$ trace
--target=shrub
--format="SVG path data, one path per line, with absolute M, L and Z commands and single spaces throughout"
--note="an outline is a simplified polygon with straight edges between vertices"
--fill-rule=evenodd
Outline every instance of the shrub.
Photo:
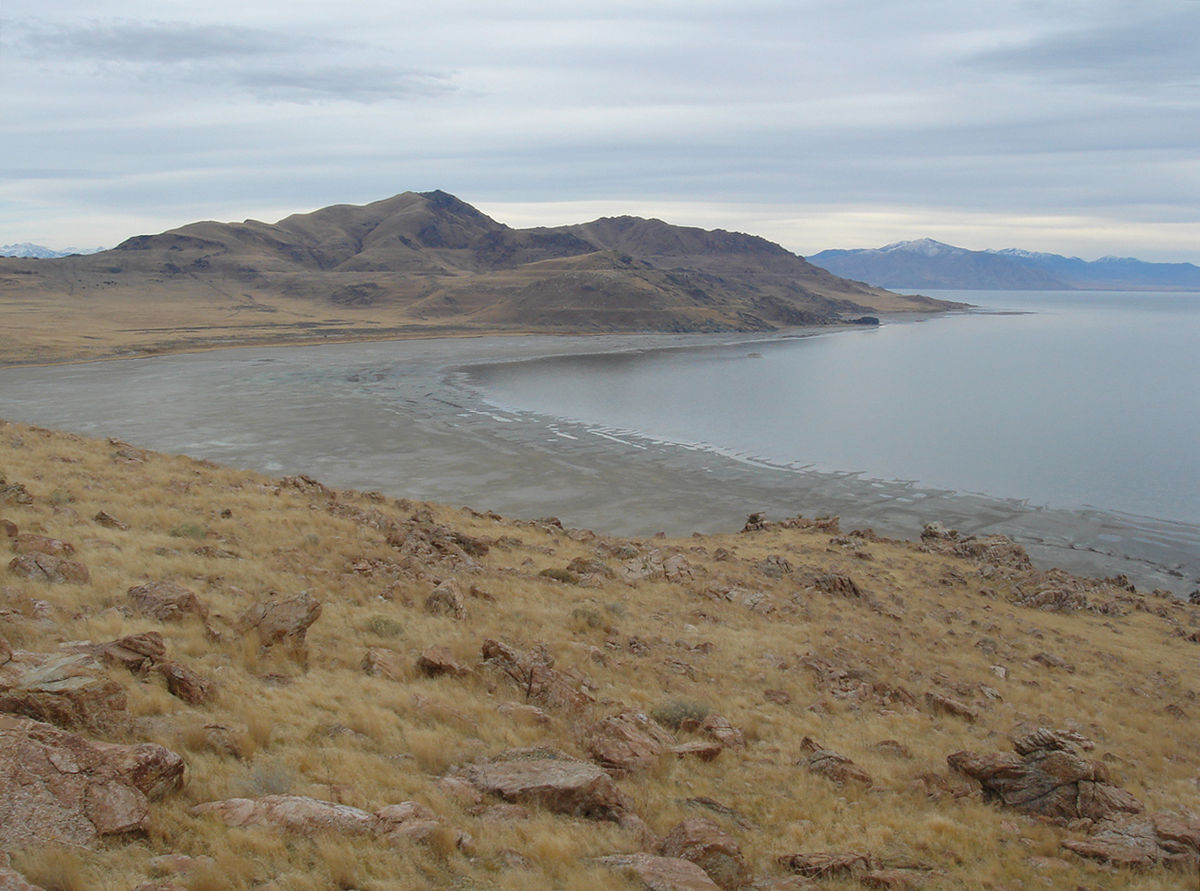
M 396 637 L 403 634 L 405 627 L 404 623 L 389 616 L 377 614 L 368 618 L 365 625 L 367 631 L 381 637 Z
M 202 525 L 195 523 L 186 523 L 174 527 L 168 532 L 171 537 L 183 538 L 204 539 L 206 536 L 206 530 Z
M 540 576 L 571 584 L 578 584 L 579 580 L 579 576 L 572 572 L 565 569 L 549 568 L 542 570 L 539 574 Z
M 710 706 L 701 703 L 679 700 L 670 700 L 655 707 L 650 713 L 652 718 L 659 723 L 673 730 L 678 730 L 685 720 L 703 721 L 710 712 Z

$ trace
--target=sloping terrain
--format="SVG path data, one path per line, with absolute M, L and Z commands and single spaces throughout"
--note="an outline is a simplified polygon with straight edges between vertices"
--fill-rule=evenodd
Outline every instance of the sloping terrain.
M 511 229 L 444 192 L 407 193 L 363 206 L 340 205 L 289 217 L 275 224 L 199 222 L 160 234 L 134 237 L 108 252 L 50 260 L 0 259 L 0 361 L 41 361 L 241 343 L 474 332 L 593 332 L 770 330 L 782 326 L 825 324 L 871 312 L 938 311 L 953 305 L 924 298 L 905 297 L 833 276 L 767 240 L 746 235 L 673 226 L 660 221 L 622 217 L 557 228 Z
M 842 530 L 835 519 L 750 520 L 740 534 L 631 541 L 483 512 L 329 489 L 306 477 L 272 478 L 0 420 L 0 601 L 0 858 L 0 885 L 75 891 L 258 889 L 517 889 L 682 888 L 1171 889 L 1195 886 L 1200 830 L 1195 808 L 1200 735 L 1195 664 L 1200 648 L 1200 605 L 1030 566 L 1021 549 L 1001 537 L 968 538 L 932 525 L 919 543 Z

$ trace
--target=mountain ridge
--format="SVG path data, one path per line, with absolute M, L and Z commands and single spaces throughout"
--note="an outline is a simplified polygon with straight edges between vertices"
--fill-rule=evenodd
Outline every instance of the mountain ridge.
M 1153 263 L 1130 257 L 1105 256 L 1093 261 L 1050 253 L 1012 248 L 974 251 L 926 238 L 894 242 L 877 249 L 824 250 L 809 257 L 809 261 L 828 268 L 833 273 L 888 288 L 1047 290 L 1111 290 L 1200 289 L 1200 267 L 1187 263 Z
M 495 220 L 455 196 L 440 191 L 406 192 L 364 205 L 337 205 L 289 216 L 275 223 L 200 221 L 155 234 L 133 236 L 109 251 L 59 260 L 0 260 L 0 306 L 21 308 L 21 325 L 36 312 L 47 340 L 62 337 L 62 308 L 73 306 L 94 326 L 104 322 L 113 338 L 132 339 L 139 349 L 171 350 L 207 344 L 403 336 L 456 333 L 547 333 L 768 331 L 790 326 L 823 325 L 881 312 L 938 311 L 962 306 L 925 297 L 903 297 L 864 283 L 842 279 L 761 237 L 722 230 L 706 230 L 626 215 L 565 226 L 516 229 Z M 76 342 L 90 356 L 99 348 L 80 337 Z

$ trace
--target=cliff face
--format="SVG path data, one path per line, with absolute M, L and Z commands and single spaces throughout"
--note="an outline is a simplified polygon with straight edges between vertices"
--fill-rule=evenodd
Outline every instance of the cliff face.
M 657 331 L 769 330 L 781 326 L 824 323 L 866 312 L 945 309 L 952 305 L 920 297 L 902 297 L 868 285 L 839 278 L 768 241 L 748 235 L 675 226 L 656 220 L 620 217 L 555 228 L 512 229 L 449 194 L 436 192 L 402 194 L 364 206 L 337 205 L 270 224 L 199 222 L 156 235 L 135 236 L 109 252 L 51 260 L 0 260 L 0 311 L 25 313 L 15 322 L 21 325 L 51 302 L 81 301 L 77 307 L 103 330 L 105 317 L 169 303 L 174 313 L 152 328 L 190 330 L 189 339 L 204 339 L 203 328 L 222 328 L 210 336 L 268 339 L 308 333 L 353 337 L 352 327 L 374 326 L 376 335 L 420 330 Z M 256 313 L 278 312 L 268 324 Z

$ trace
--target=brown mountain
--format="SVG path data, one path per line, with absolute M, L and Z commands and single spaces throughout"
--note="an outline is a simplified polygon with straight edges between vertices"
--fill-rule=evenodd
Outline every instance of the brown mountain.
M 59 340 L 64 336 L 64 314 L 93 329 L 77 347 L 94 356 L 123 345 L 142 351 L 222 343 L 321 337 L 387 336 L 456 331 L 678 331 L 769 330 L 784 326 L 828 323 L 874 311 L 937 311 L 952 305 L 922 297 L 906 297 L 834 276 L 765 239 L 739 233 L 674 226 L 658 220 L 619 217 L 555 228 L 512 229 L 443 191 L 402 194 L 363 206 L 337 205 L 270 224 L 198 222 L 159 234 L 133 237 L 109 252 L 50 260 L 0 260 L 0 310 L 33 334 L 46 325 Z M 0 359 L 56 357 L 48 341 L 32 356 L 11 356 L 11 339 L 0 334 Z

